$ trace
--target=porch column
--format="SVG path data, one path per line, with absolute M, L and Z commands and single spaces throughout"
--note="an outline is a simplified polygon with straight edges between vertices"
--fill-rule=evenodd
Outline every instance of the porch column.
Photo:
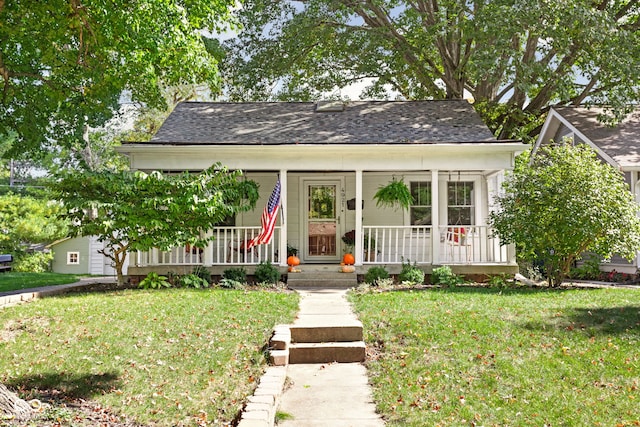
M 630 188 L 636 202 L 640 203 L 640 171 L 631 171 L 631 181 Z M 640 251 L 637 251 L 636 258 L 636 267 L 640 269 Z M 640 212 L 638 212 L 638 216 L 640 216 Z
M 440 265 L 440 244 L 439 211 L 439 170 L 431 170 L 431 199 L 432 229 L 431 233 L 432 237 L 432 259 L 431 261 L 432 265 Z
M 206 248 L 203 255 L 203 265 L 206 266 L 212 266 L 213 264 L 213 253 L 215 249 L 213 240 L 209 240 Z M 205 233 L 206 238 L 210 238 L 212 235 L 212 231 L 210 230 Z
M 281 200 L 281 212 L 280 221 L 281 225 L 280 230 L 280 236 L 278 252 L 279 265 L 282 267 L 287 267 L 287 220 L 288 220 L 286 215 L 288 202 L 287 193 L 287 170 L 285 169 L 280 170 Z
M 362 189 L 363 181 L 363 170 L 355 170 L 355 202 L 356 200 L 355 209 L 355 243 L 354 248 L 355 254 L 355 265 L 360 267 L 363 263 L 363 249 L 362 244 L 363 240 L 362 233 L 362 205 L 363 193 Z

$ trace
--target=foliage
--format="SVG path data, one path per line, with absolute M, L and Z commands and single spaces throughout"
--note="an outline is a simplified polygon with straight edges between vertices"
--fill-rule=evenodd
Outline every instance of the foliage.
M 209 287 L 210 283 L 201 277 L 195 274 L 191 273 L 189 274 L 181 275 L 177 277 L 177 286 L 185 288 L 193 288 L 197 289 Z
M 54 273 L 46 272 L 47 273 L 17 272 L 13 271 L 0 274 L 0 292 L 6 292 L 16 290 L 26 289 L 38 287 L 59 285 L 73 283 L 79 280 L 78 276 L 74 275 Z
M 330 92 L 334 98 L 340 98 L 340 89 L 358 81 L 366 85 L 360 96 L 364 99 L 461 99 L 468 96 L 474 99 L 476 108 L 497 135 L 504 137 L 521 137 L 520 130 L 531 136 L 535 134 L 549 105 L 581 104 L 586 101 L 613 106 L 614 114 L 628 112 L 625 107 L 638 99 L 640 49 L 639 10 L 635 1 L 597 2 L 583 0 L 549 1 L 483 0 L 471 2 L 462 0 L 388 1 L 311 0 L 306 2 L 251 0 L 238 12 L 243 29 L 238 38 L 225 42 L 227 54 L 221 66 L 228 79 L 227 90 L 232 100 L 317 100 Z
M 287 244 L 287 257 L 292 256 L 297 256 L 298 252 L 298 249 L 292 245 L 291 244 Z
M 243 282 L 227 278 L 222 278 L 218 284 L 219 287 L 227 289 L 232 289 L 237 290 L 244 289 L 247 281 Z
M 280 279 L 280 270 L 269 261 L 262 261 L 256 268 L 254 274 L 257 282 L 262 283 L 277 284 Z
M 168 288 L 173 285 L 168 281 L 168 277 L 160 275 L 155 272 L 150 272 L 139 284 L 139 288 L 146 289 L 153 289 Z
M 198 265 L 193 270 L 192 274 L 193 274 L 207 282 L 207 285 L 212 283 L 211 272 L 206 268 L 204 266 Z
M 408 210 L 413 202 L 413 197 L 408 187 L 405 183 L 403 179 L 398 180 L 394 177 L 391 182 L 384 186 L 380 186 L 374 196 L 377 207 L 390 207 L 395 209 Z
M 438 267 L 433 269 L 431 274 L 430 279 L 431 284 L 444 286 L 445 287 L 454 287 L 460 284 L 464 283 L 464 279 L 460 276 L 453 273 L 450 266 L 444 266 Z
M 68 231 L 68 223 L 59 216 L 63 212 L 59 203 L 47 201 L 28 196 L 22 196 L 10 193 L 0 197 L 0 253 L 11 253 L 15 255 L 23 254 L 31 244 L 40 243 L 50 243 L 65 236 Z
M 225 269 L 222 276 L 224 280 L 225 279 L 237 282 L 244 284 L 247 283 L 247 273 L 245 267 L 235 267 L 233 268 Z
M 60 146 L 69 147 L 82 141 L 86 130 L 100 126 L 113 116 L 124 92 L 134 102 L 156 107 L 164 107 L 161 85 L 171 86 L 199 82 L 205 82 L 213 93 L 218 93 L 218 50 L 215 41 L 204 38 L 202 30 L 214 31 L 221 30 L 221 22 L 231 19 L 230 11 L 237 2 L 226 0 L 198 0 L 186 2 L 145 0 L 133 2 L 118 0 L 108 3 L 92 0 L 77 2 L 56 0 L 52 2 L 0 2 L 0 38 L 3 42 L 0 51 L 0 84 L 4 90 L 0 102 L 0 136 L 14 134 L 15 140 L 7 156 L 37 157 Z
M 524 288 L 502 290 L 476 287 L 452 289 L 436 289 L 417 292 L 395 292 L 350 294 L 350 299 L 364 327 L 364 339 L 372 357 L 367 359 L 367 369 L 373 390 L 373 398 L 388 427 L 456 426 L 473 425 L 483 426 L 632 425 L 638 417 L 637 396 L 640 361 L 638 350 L 638 326 L 639 319 L 637 289 L 600 289 L 556 291 Z M 569 394 L 580 398 L 570 400 Z
M 389 273 L 384 266 L 373 266 L 367 270 L 364 277 L 364 281 L 372 285 L 376 285 L 382 280 L 389 278 Z
M 130 290 L 102 293 L 74 293 L 61 298 L 49 298 L 0 310 L 0 332 L 2 336 L 0 366 L 3 382 L 27 400 L 38 398 L 56 407 L 75 411 L 69 422 L 58 419 L 47 422 L 34 422 L 30 425 L 96 426 L 104 424 L 164 427 L 230 425 L 254 389 L 267 364 L 262 349 L 274 325 L 292 323 L 297 309 L 298 295 L 291 293 L 174 289 L 159 292 L 151 290 Z M 81 411 L 68 403 L 79 399 L 92 404 Z M 50 358 L 43 355 L 56 354 L 56 368 L 52 371 Z
M 502 289 L 506 289 L 511 287 L 515 285 L 515 282 L 512 277 L 504 273 L 498 274 L 490 276 L 488 282 L 489 286 L 492 288 Z
M 601 273 L 600 268 L 600 258 L 596 256 L 591 256 L 587 259 L 583 260 L 582 264 L 578 267 L 573 268 L 570 270 L 569 277 L 576 279 L 595 279 L 599 277 Z
M 64 202 L 67 218 L 77 225 L 72 229 L 74 235 L 98 236 L 99 240 L 105 242 L 108 249 L 103 253 L 114 262 L 118 277 L 118 283 L 122 284 L 122 267 L 128 251 L 147 250 L 154 247 L 166 250 L 174 246 L 192 245 L 202 247 L 215 236 L 203 237 L 204 233 L 225 218 L 254 208 L 258 197 L 257 184 L 250 180 L 240 180 L 241 171 L 229 171 L 219 164 L 215 164 L 197 175 L 186 172 L 174 175 L 164 175 L 158 172 L 145 173 L 141 171 L 63 173 L 52 186 L 56 197 Z
M 530 260 L 539 259 L 544 265 L 545 273 L 551 287 L 559 285 L 569 272 L 575 260 L 588 251 L 607 260 L 615 253 L 632 260 L 640 246 L 640 219 L 637 214 L 639 209 L 622 174 L 610 165 L 599 160 L 592 149 L 584 145 L 573 146 L 566 144 L 543 146 L 532 160 L 530 166 L 520 164 L 505 181 L 504 194 L 495 198 L 502 210 L 490 213 L 490 222 L 503 244 L 515 243 L 520 256 Z
M 408 259 L 407 263 L 403 262 L 401 271 L 397 279 L 402 283 L 407 283 L 413 285 L 420 285 L 424 283 L 425 275 L 424 271 L 418 267 L 416 263 L 412 265 Z
M 16 272 L 22 272 L 43 273 L 51 271 L 51 263 L 53 260 L 53 253 L 49 252 L 32 252 L 30 253 L 24 253 L 16 257 L 12 265 L 12 270 Z

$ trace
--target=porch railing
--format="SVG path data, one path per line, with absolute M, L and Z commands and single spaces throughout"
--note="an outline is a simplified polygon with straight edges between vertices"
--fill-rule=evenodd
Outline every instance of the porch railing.
M 432 230 L 432 226 L 363 226 L 363 234 L 364 238 L 363 251 L 363 264 L 400 264 L 404 262 L 416 262 L 420 264 L 432 262 L 431 238 Z
M 280 227 L 275 228 L 272 241 L 268 244 L 257 245 L 248 249 L 248 242 L 260 233 L 261 227 L 215 227 L 211 233 L 215 239 L 206 246 L 202 248 L 187 246 L 174 247 L 166 251 L 155 249 L 137 252 L 135 264 L 139 266 L 164 265 L 222 265 L 226 264 L 255 265 L 267 260 L 275 264 L 279 258 L 278 250 L 280 239 Z

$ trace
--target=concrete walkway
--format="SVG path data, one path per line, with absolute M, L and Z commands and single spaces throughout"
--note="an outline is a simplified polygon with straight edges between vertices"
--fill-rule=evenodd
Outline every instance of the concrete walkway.
M 376 412 L 365 368 L 361 363 L 325 363 L 321 364 L 289 364 L 287 368 L 287 376 L 291 384 L 281 397 L 278 411 L 291 417 L 291 419 L 279 422 L 277 426 L 292 427 L 336 427 L 384 427 L 384 422 Z M 355 316 L 345 296 L 347 290 L 335 289 L 297 289 L 301 296 L 300 311 L 294 324 L 304 325 L 325 316 L 325 323 L 333 323 L 339 319 L 351 323 Z

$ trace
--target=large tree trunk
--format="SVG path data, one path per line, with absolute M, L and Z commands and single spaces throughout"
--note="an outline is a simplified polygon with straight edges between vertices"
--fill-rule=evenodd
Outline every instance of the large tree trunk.
M 34 411 L 30 404 L 24 400 L 19 398 L 16 394 L 10 391 L 7 387 L 0 383 L 0 412 L 1 418 L 7 418 L 14 419 L 18 421 L 25 421 L 30 419 L 33 415 Z

